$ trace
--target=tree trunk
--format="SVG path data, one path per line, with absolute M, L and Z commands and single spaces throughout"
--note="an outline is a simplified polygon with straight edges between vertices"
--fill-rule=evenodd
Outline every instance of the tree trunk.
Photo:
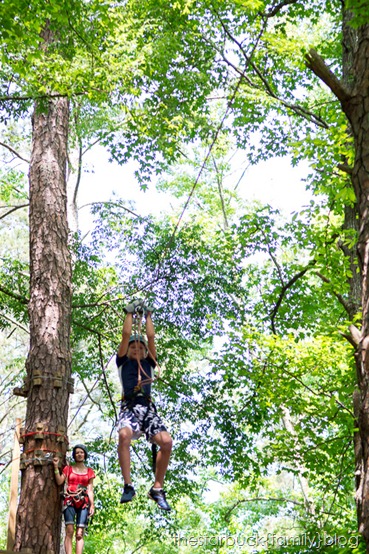
M 356 196 L 359 227 L 357 251 L 361 280 L 361 295 L 362 317 L 361 337 L 356 358 L 359 393 L 354 401 L 360 440 L 355 439 L 356 469 L 356 500 L 359 532 L 363 535 L 369 553 L 369 397 L 368 393 L 369 373 L 369 225 L 369 79 L 369 29 L 367 25 L 360 28 L 355 35 L 355 39 L 352 43 L 352 73 L 354 77 L 352 83 L 350 99 L 343 103 L 343 108 L 350 122 L 355 146 L 355 159 L 352 177 L 352 181 Z M 358 455 L 362 458 L 360 463 Z
M 365 24 L 356 29 L 350 26 L 351 13 L 346 9 L 343 1 L 343 71 L 342 80 L 338 79 L 315 51 L 311 51 L 307 57 L 307 64 L 327 85 L 338 98 L 350 125 L 349 132 L 354 141 L 355 158 L 351 176 L 352 184 L 356 197 L 356 222 L 350 213 L 353 228 L 358 229 L 357 258 L 359 270 L 359 279 L 354 275 L 350 282 L 350 295 L 351 315 L 354 315 L 355 304 L 362 309 L 362 322 L 360 336 L 353 341 L 358 345 L 355 354 L 358 388 L 354 395 L 354 409 L 358 430 L 354 437 L 355 457 L 356 500 L 357 510 L 358 528 L 366 543 L 366 550 L 369 554 L 369 378 L 369 25 Z M 349 221 L 346 212 L 346 224 Z
M 358 35 L 357 30 L 350 26 L 351 13 L 343 9 L 342 42 L 342 52 L 343 82 L 347 90 L 350 90 L 352 85 L 355 81 L 355 74 L 354 61 L 358 45 Z M 358 529 L 365 535 L 366 533 L 362 499 L 363 491 L 363 485 L 365 481 L 365 473 L 364 454 L 362 446 L 362 441 L 363 429 L 354 432 L 355 481 L 355 496 L 357 512 Z M 360 312 L 362 299 L 362 275 L 357 271 L 358 263 L 358 258 L 356 249 L 345 246 L 344 251 L 350 260 L 350 267 L 352 275 L 349 281 L 349 298 L 347 303 L 348 309 L 348 315 L 351 321 Z M 357 372 L 357 378 L 358 388 L 354 391 L 353 398 L 353 409 L 355 416 L 355 428 L 359 429 L 359 421 L 362 420 L 361 403 L 361 393 L 362 387 L 361 378 L 362 370 L 359 350 L 360 350 L 361 335 L 358 343 L 357 338 L 352 343 L 357 345 L 355 357 Z M 356 234 L 360 232 L 358 203 L 354 206 L 346 206 L 345 211 L 345 218 L 344 229 L 355 230 Z M 352 137 L 352 130 L 350 125 L 348 125 L 348 134 Z
M 57 452 L 62 459 L 67 449 L 66 436 L 69 394 L 71 387 L 70 327 L 71 313 L 71 266 L 68 242 L 66 175 L 69 106 L 66 98 L 58 98 L 36 106 L 33 118 L 33 143 L 29 177 L 30 187 L 30 293 L 29 313 L 30 319 L 30 348 L 26 364 L 27 376 L 24 389 L 27 396 L 27 407 L 25 427 L 21 435 L 23 442 L 21 489 L 17 518 L 15 552 L 28 547 L 36 554 L 59 554 L 61 521 L 61 506 L 59 490 L 55 482 L 52 458 Z

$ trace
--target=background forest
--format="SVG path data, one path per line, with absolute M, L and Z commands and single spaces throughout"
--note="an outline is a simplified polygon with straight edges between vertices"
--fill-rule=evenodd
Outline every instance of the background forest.
M 357 468 L 354 445 L 357 424 L 353 404 L 357 382 L 352 334 L 360 327 L 360 301 L 352 293 L 359 267 L 354 255 L 358 233 L 355 193 L 350 179 L 355 150 L 348 123 L 331 88 L 316 77 L 314 51 L 325 58 L 330 70 L 343 78 L 344 40 L 348 12 L 353 30 L 369 18 L 359 2 L 269 2 L 265 0 L 105 2 L 26 2 L 6 0 L 0 8 L 2 28 L 0 175 L 0 449 L 0 548 L 6 548 L 10 474 L 16 417 L 25 421 L 27 399 L 12 392 L 24 384 L 30 340 L 29 313 L 31 263 L 29 249 L 30 162 L 33 157 L 35 116 L 60 98 L 68 98 L 69 126 L 67 168 L 69 243 L 72 263 L 71 364 L 75 392 L 70 396 L 67 434 L 70 446 L 81 441 L 87 446 L 95 473 L 96 512 L 86 538 L 85 553 L 296 552 L 366 552 L 364 542 L 359 536 L 355 500 Z M 155 400 L 174 438 L 174 449 L 165 485 L 173 512 L 161 514 L 145 496 L 152 479 L 150 450 L 144 441 L 135 442 L 132 459 L 137 495 L 131 505 L 119 505 L 122 482 L 117 458 L 115 424 L 119 410 L 120 388 L 115 363 L 126 303 L 136 296 L 153 305 L 160 376 L 154 385 Z M 299 170 L 311 200 L 292 214 L 269 203 L 247 199 L 248 172 L 262 161 L 285 156 Z M 86 231 L 79 194 L 88 189 L 94 167 L 84 159 L 106 155 L 121 168 L 121 185 L 109 201 L 91 203 L 92 223 Z M 143 214 L 139 200 L 155 187 L 163 207 Z

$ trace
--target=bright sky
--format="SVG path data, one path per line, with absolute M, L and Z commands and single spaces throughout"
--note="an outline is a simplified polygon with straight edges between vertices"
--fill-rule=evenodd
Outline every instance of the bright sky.
M 91 228 L 92 219 L 89 215 L 89 208 L 84 206 L 93 202 L 100 202 L 110 200 L 114 191 L 119 197 L 135 201 L 137 214 L 144 215 L 151 213 L 157 214 L 163 209 L 168 208 L 168 195 L 156 191 L 154 182 L 145 192 L 140 190 L 139 185 L 135 179 L 133 167 L 129 164 L 122 166 L 108 161 L 109 155 L 101 148 L 96 148 L 89 153 L 85 161 L 85 166 L 88 170 L 83 173 L 79 196 L 79 203 L 80 209 L 79 216 L 81 229 L 83 234 Z M 302 180 L 308 170 L 307 166 L 291 167 L 288 158 L 276 158 L 247 168 L 237 188 L 238 194 L 246 200 L 259 200 L 264 203 L 268 203 L 287 214 L 299 210 L 309 202 L 311 194 L 306 191 Z M 230 178 L 235 185 L 240 178 L 245 167 L 239 154 L 238 160 L 235 164 L 235 168 Z

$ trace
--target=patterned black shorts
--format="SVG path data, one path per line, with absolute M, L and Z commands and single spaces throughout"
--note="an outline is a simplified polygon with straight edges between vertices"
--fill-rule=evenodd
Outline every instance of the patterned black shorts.
M 132 438 L 135 440 L 145 433 L 146 438 L 149 442 L 153 442 L 152 438 L 159 433 L 167 430 L 160 417 L 157 413 L 153 405 L 147 406 L 137 404 L 129 409 L 127 405 L 124 401 L 119 415 L 117 426 L 118 434 L 121 429 L 127 427 L 131 428 L 133 434 Z

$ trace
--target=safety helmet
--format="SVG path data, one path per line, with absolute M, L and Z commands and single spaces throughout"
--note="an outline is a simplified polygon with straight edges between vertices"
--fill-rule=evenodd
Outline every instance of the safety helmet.
M 72 456 L 75 462 L 76 460 L 76 448 L 81 449 L 84 451 L 85 455 L 85 460 L 87 460 L 88 456 L 88 452 L 86 448 L 83 444 L 76 444 L 73 448 L 72 452 Z
M 129 340 L 129 344 L 133 342 L 141 342 L 147 349 L 147 345 L 145 340 L 143 336 L 141 335 L 135 334 L 131 336 Z

